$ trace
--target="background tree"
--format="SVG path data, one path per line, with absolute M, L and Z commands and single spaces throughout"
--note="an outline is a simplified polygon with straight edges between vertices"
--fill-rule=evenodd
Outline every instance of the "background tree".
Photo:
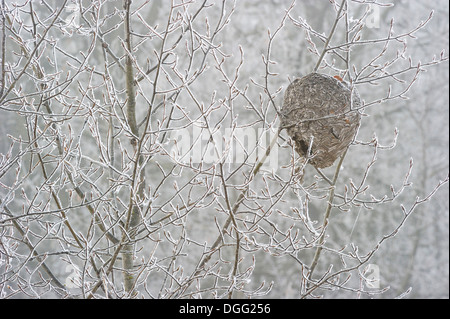
M 208 0 L 138 1 L 123 0 L 1 1 L 0 176 L 0 297 L 102 298 L 151 297 L 156 298 L 311 297 L 448 297 L 448 56 L 448 5 L 447 1 L 382 3 L 374 1 L 212 1 Z M 278 119 L 285 88 L 292 80 L 313 71 L 340 76 L 363 97 L 362 126 L 348 151 L 331 168 L 316 170 L 299 158 Z

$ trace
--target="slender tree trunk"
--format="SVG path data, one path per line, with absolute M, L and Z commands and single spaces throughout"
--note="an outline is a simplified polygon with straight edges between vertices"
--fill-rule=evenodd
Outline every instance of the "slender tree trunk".
M 130 142 L 134 148 L 136 161 L 133 172 L 133 176 L 130 194 L 130 201 L 124 229 L 123 240 L 125 243 L 122 249 L 122 255 L 124 278 L 124 285 L 126 292 L 131 293 L 135 285 L 135 277 L 133 273 L 134 264 L 135 238 L 138 226 L 141 218 L 138 203 L 143 197 L 144 187 L 144 171 L 142 168 L 143 159 L 141 155 L 141 145 L 139 142 L 139 132 L 136 119 L 136 104 L 134 84 L 134 78 L 132 54 L 131 28 L 130 23 L 130 12 L 131 0 L 124 0 L 124 6 L 126 14 L 125 19 L 125 36 L 127 56 L 126 61 L 126 77 L 127 99 L 127 119 L 132 135 Z

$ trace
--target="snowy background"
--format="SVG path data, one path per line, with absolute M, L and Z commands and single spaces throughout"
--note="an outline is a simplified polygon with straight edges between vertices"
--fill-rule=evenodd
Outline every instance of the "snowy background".
M 293 79 L 311 73 L 335 20 L 338 1 L 297 0 L 293 7 L 290 0 L 190 1 L 173 1 L 179 5 L 170 11 L 170 1 L 134 1 L 132 21 L 138 123 L 144 123 L 151 105 L 152 114 L 144 150 L 146 182 L 145 197 L 140 204 L 142 221 L 136 245 L 137 291 L 145 297 L 226 297 L 234 290 L 233 297 L 295 298 L 317 296 L 328 298 L 449 298 L 449 184 L 433 190 L 449 175 L 449 77 L 447 56 L 449 48 L 449 5 L 447 1 L 393 1 L 394 6 L 381 6 L 350 0 L 348 18 L 349 25 L 365 25 L 355 42 L 368 42 L 351 46 L 348 66 L 336 53 L 328 52 L 318 72 L 352 78 L 362 72 L 354 85 L 367 106 L 356 141 L 349 149 L 341 169 L 322 253 L 314 276 L 315 280 L 335 274 L 318 289 L 309 292 L 306 273 L 316 251 L 330 187 L 312 166 L 307 166 L 301 183 L 291 164 L 296 157 L 284 131 L 277 143 L 276 164 L 266 165 L 249 184 L 246 180 L 256 161 L 219 164 L 216 157 L 199 156 L 201 165 L 177 158 L 176 150 L 194 145 L 196 127 L 208 132 L 202 143 L 207 142 L 211 133 L 226 146 L 226 128 L 253 128 L 269 140 L 280 124 L 275 109 L 281 107 L 284 90 Z M 0 296 L 18 298 L 86 296 L 101 274 L 105 274 L 112 296 L 123 296 L 120 256 L 112 272 L 108 267 L 116 247 L 106 239 L 87 207 L 86 200 L 118 239 L 130 199 L 129 190 L 133 150 L 125 117 L 125 75 L 115 60 L 125 65 L 122 1 L 82 1 L 83 12 L 78 1 L 69 1 L 54 26 L 45 35 L 45 40 L 33 51 L 63 1 L 6 1 L 4 10 L 3 83 L 0 106 Z M 233 204 L 248 184 L 250 190 L 236 212 L 238 231 L 231 225 L 204 272 L 196 273 L 198 265 L 218 237 Z M 329 46 L 338 46 L 347 42 L 344 17 L 338 24 Z M 40 265 L 42 261 L 68 290 L 56 288 Z M 61 210 L 83 243 L 82 248 L 74 241 Z M 364 181 L 354 202 L 344 205 L 345 198 Z M 235 266 L 236 232 L 240 235 L 238 266 Z M 81 280 L 84 290 L 66 280 L 70 276 Z M 84 202 L 74 193 L 77 184 L 86 194 Z M 366 278 L 375 275 L 377 287 L 371 287 Z M 322 170 L 331 180 L 335 166 Z M 160 68 L 156 93 L 154 87 L 156 73 L 152 68 Z M 46 101 L 50 101 L 54 116 L 49 116 Z M 40 259 L 33 255 L 27 242 L 37 250 Z M 358 265 L 363 257 L 372 253 L 368 261 Z M 402 208 L 413 211 L 406 219 Z M 160 51 L 163 38 L 167 39 L 164 50 Z M 164 65 L 157 63 L 163 51 Z M 411 33 L 425 20 L 427 24 Z M 397 39 L 384 41 L 389 34 Z M 393 66 L 380 67 L 394 60 Z M 63 208 L 56 206 L 55 195 Z M 430 199 L 416 207 L 421 199 Z M 24 74 L 19 74 L 29 60 Z M 170 29 L 166 28 L 171 13 Z

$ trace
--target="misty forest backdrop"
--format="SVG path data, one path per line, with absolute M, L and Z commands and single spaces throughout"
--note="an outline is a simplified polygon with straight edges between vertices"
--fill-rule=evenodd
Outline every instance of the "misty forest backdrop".
M 449 211 L 448 166 L 449 132 L 448 86 L 449 6 L 447 1 L 397 1 L 315 0 L 225 0 L 121 1 L 117 0 L 1 1 L 0 179 L 0 298 L 315 298 L 449 298 Z M 364 100 L 360 130 L 346 154 L 329 168 L 318 170 L 300 159 L 284 129 L 277 137 L 284 90 L 296 78 L 312 73 L 317 64 L 317 72 L 342 77 Z

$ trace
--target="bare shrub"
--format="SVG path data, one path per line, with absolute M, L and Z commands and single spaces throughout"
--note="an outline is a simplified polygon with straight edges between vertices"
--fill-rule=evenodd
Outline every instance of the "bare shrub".
M 438 199 L 448 181 L 448 168 L 426 150 L 414 163 L 430 168 L 431 157 L 436 160 L 435 171 L 429 171 L 423 188 L 412 187 L 413 161 L 408 155 L 411 149 L 418 150 L 416 140 L 404 140 L 394 124 L 395 110 L 403 115 L 400 121 L 420 127 L 425 148 L 428 127 L 416 113 L 405 118 L 408 107 L 421 99 L 420 94 L 407 102 L 406 97 L 420 91 L 423 72 L 449 66 L 445 53 L 420 61 L 407 55 L 414 39 L 432 23 L 432 14 L 419 12 L 423 20 L 412 26 L 398 26 L 385 15 L 392 7 L 376 1 L 324 1 L 291 2 L 201 1 L 178 0 L 168 1 L 5 1 L 1 1 L 1 9 L 0 172 L 0 294 L 2 298 L 122 298 L 141 297 L 150 298 L 321 297 L 368 296 L 403 297 L 409 294 L 412 275 L 407 275 L 403 283 L 394 282 L 398 270 L 376 260 L 377 255 L 385 256 L 388 243 L 413 244 L 414 253 L 421 241 L 399 240 L 420 207 L 430 207 L 448 216 L 448 203 Z M 323 165 L 304 171 L 310 165 L 296 154 L 294 143 L 280 124 L 282 97 L 291 80 L 312 72 L 340 76 L 352 91 L 358 89 L 362 100 L 353 133 L 362 116 L 359 134 L 348 139 L 332 167 L 322 170 Z M 300 149 L 314 155 L 314 139 Z M 390 161 L 385 155 L 399 150 L 401 160 Z M 448 158 L 448 142 L 436 147 Z M 439 90 L 432 96 L 445 99 Z

